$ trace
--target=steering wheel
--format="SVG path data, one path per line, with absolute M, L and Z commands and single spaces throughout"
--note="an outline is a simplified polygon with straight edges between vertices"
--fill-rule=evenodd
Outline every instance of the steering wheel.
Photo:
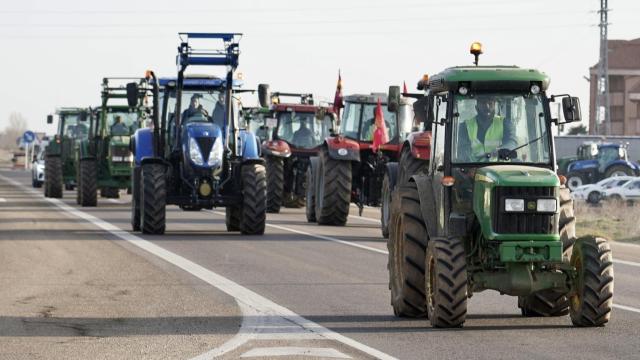
M 516 160 L 518 156 L 517 151 L 509 149 L 503 148 L 499 148 L 491 152 L 486 153 L 477 157 L 477 160 L 481 160 L 486 159 L 488 160 L 496 156 L 499 160 L 505 161 L 509 161 Z

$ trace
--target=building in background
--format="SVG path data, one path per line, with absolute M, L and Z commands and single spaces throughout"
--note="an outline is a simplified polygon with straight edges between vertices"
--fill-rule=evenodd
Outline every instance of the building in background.
M 640 135 L 640 38 L 632 40 L 608 40 L 609 53 L 608 57 L 609 71 L 609 93 L 611 128 L 611 135 Z M 590 91 L 589 134 L 596 135 L 596 128 L 600 129 L 599 134 L 605 134 L 605 124 L 596 125 L 597 70 L 598 63 L 590 68 Z

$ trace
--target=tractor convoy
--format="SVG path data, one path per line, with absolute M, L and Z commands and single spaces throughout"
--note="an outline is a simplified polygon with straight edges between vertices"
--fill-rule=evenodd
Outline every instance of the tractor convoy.
M 352 94 L 343 97 L 340 77 L 334 102 L 318 105 L 310 93 L 271 92 L 265 83 L 257 87 L 258 106 L 244 106 L 240 94 L 257 91 L 243 89 L 242 77 L 237 74 L 242 33 L 180 33 L 176 76 L 158 77 L 149 69 L 143 78 L 105 78 L 102 83 L 102 104 L 95 108 L 58 108 L 58 132 L 45 150 L 45 197 L 62 198 L 63 189 L 75 189 L 80 206 L 98 206 L 98 193 L 105 198 L 118 198 L 122 189 L 131 193 L 131 230 L 151 235 L 163 235 L 167 227 L 166 206 L 175 205 L 185 212 L 225 208 L 225 229 L 258 236 L 265 232 L 267 213 L 279 213 L 283 207 L 305 208 L 307 222 L 345 227 L 353 203 L 362 217 L 365 207 L 379 207 L 382 236 L 387 238 L 389 287 L 394 315 L 402 317 L 428 318 L 433 327 L 462 327 L 466 319 L 468 302 L 474 293 L 487 290 L 516 297 L 522 316 L 569 316 L 575 326 L 601 326 L 609 322 L 613 296 L 613 265 L 608 240 L 593 236 L 576 237 L 576 220 L 569 188 L 617 175 L 640 175 L 640 167 L 628 161 L 624 146 L 612 144 L 585 144 L 574 159 L 555 159 L 554 126 L 581 120 L 580 103 L 574 96 L 548 94 L 550 79 L 538 70 L 507 66 L 478 66 L 482 45 L 473 42 L 470 52 L 475 57 L 474 66 L 454 66 L 418 81 L 418 94 L 391 85 L 386 93 Z M 560 101 L 564 122 L 552 116 L 550 104 Z M 212 72 L 223 69 L 223 77 Z M 199 67 L 198 74 L 186 72 Z

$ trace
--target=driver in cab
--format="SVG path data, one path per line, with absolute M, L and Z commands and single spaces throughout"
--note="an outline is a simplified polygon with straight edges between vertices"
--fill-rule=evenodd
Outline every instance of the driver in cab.
M 200 103 L 200 99 L 202 98 L 202 94 L 194 94 L 191 98 L 189 106 L 182 114 L 182 118 L 184 122 L 193 121 L 207 121 L 208 117 L 208 113 L 207 112 Z
M 461 123 L 459 130 L 458 145 L 459 153 L 457 158 L 464 162 L 495 161 L 496 151 L 502 149 L 508 149 L 507 152 L 517 146 L 517 142 L 515 133 L 515 129 L 512 121 L 501 116 L 496 116 L 496 101 L 495 97 L 478 95 L 475 107 L 476 111 L 476 116 L 465 120 Z

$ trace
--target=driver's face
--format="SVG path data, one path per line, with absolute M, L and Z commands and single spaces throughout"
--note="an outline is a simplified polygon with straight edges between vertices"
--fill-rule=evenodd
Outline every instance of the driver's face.
M 493 119 L 495 112 L 495 100 L 493 99 L 479 98 L 477 101 L 476 108 L 479 118 L 486 119 Z
M 199 105 L 199 99 L 197 98 L 195 98 L 191 100 L 191 106 L 194 107 L 198 107 Z

